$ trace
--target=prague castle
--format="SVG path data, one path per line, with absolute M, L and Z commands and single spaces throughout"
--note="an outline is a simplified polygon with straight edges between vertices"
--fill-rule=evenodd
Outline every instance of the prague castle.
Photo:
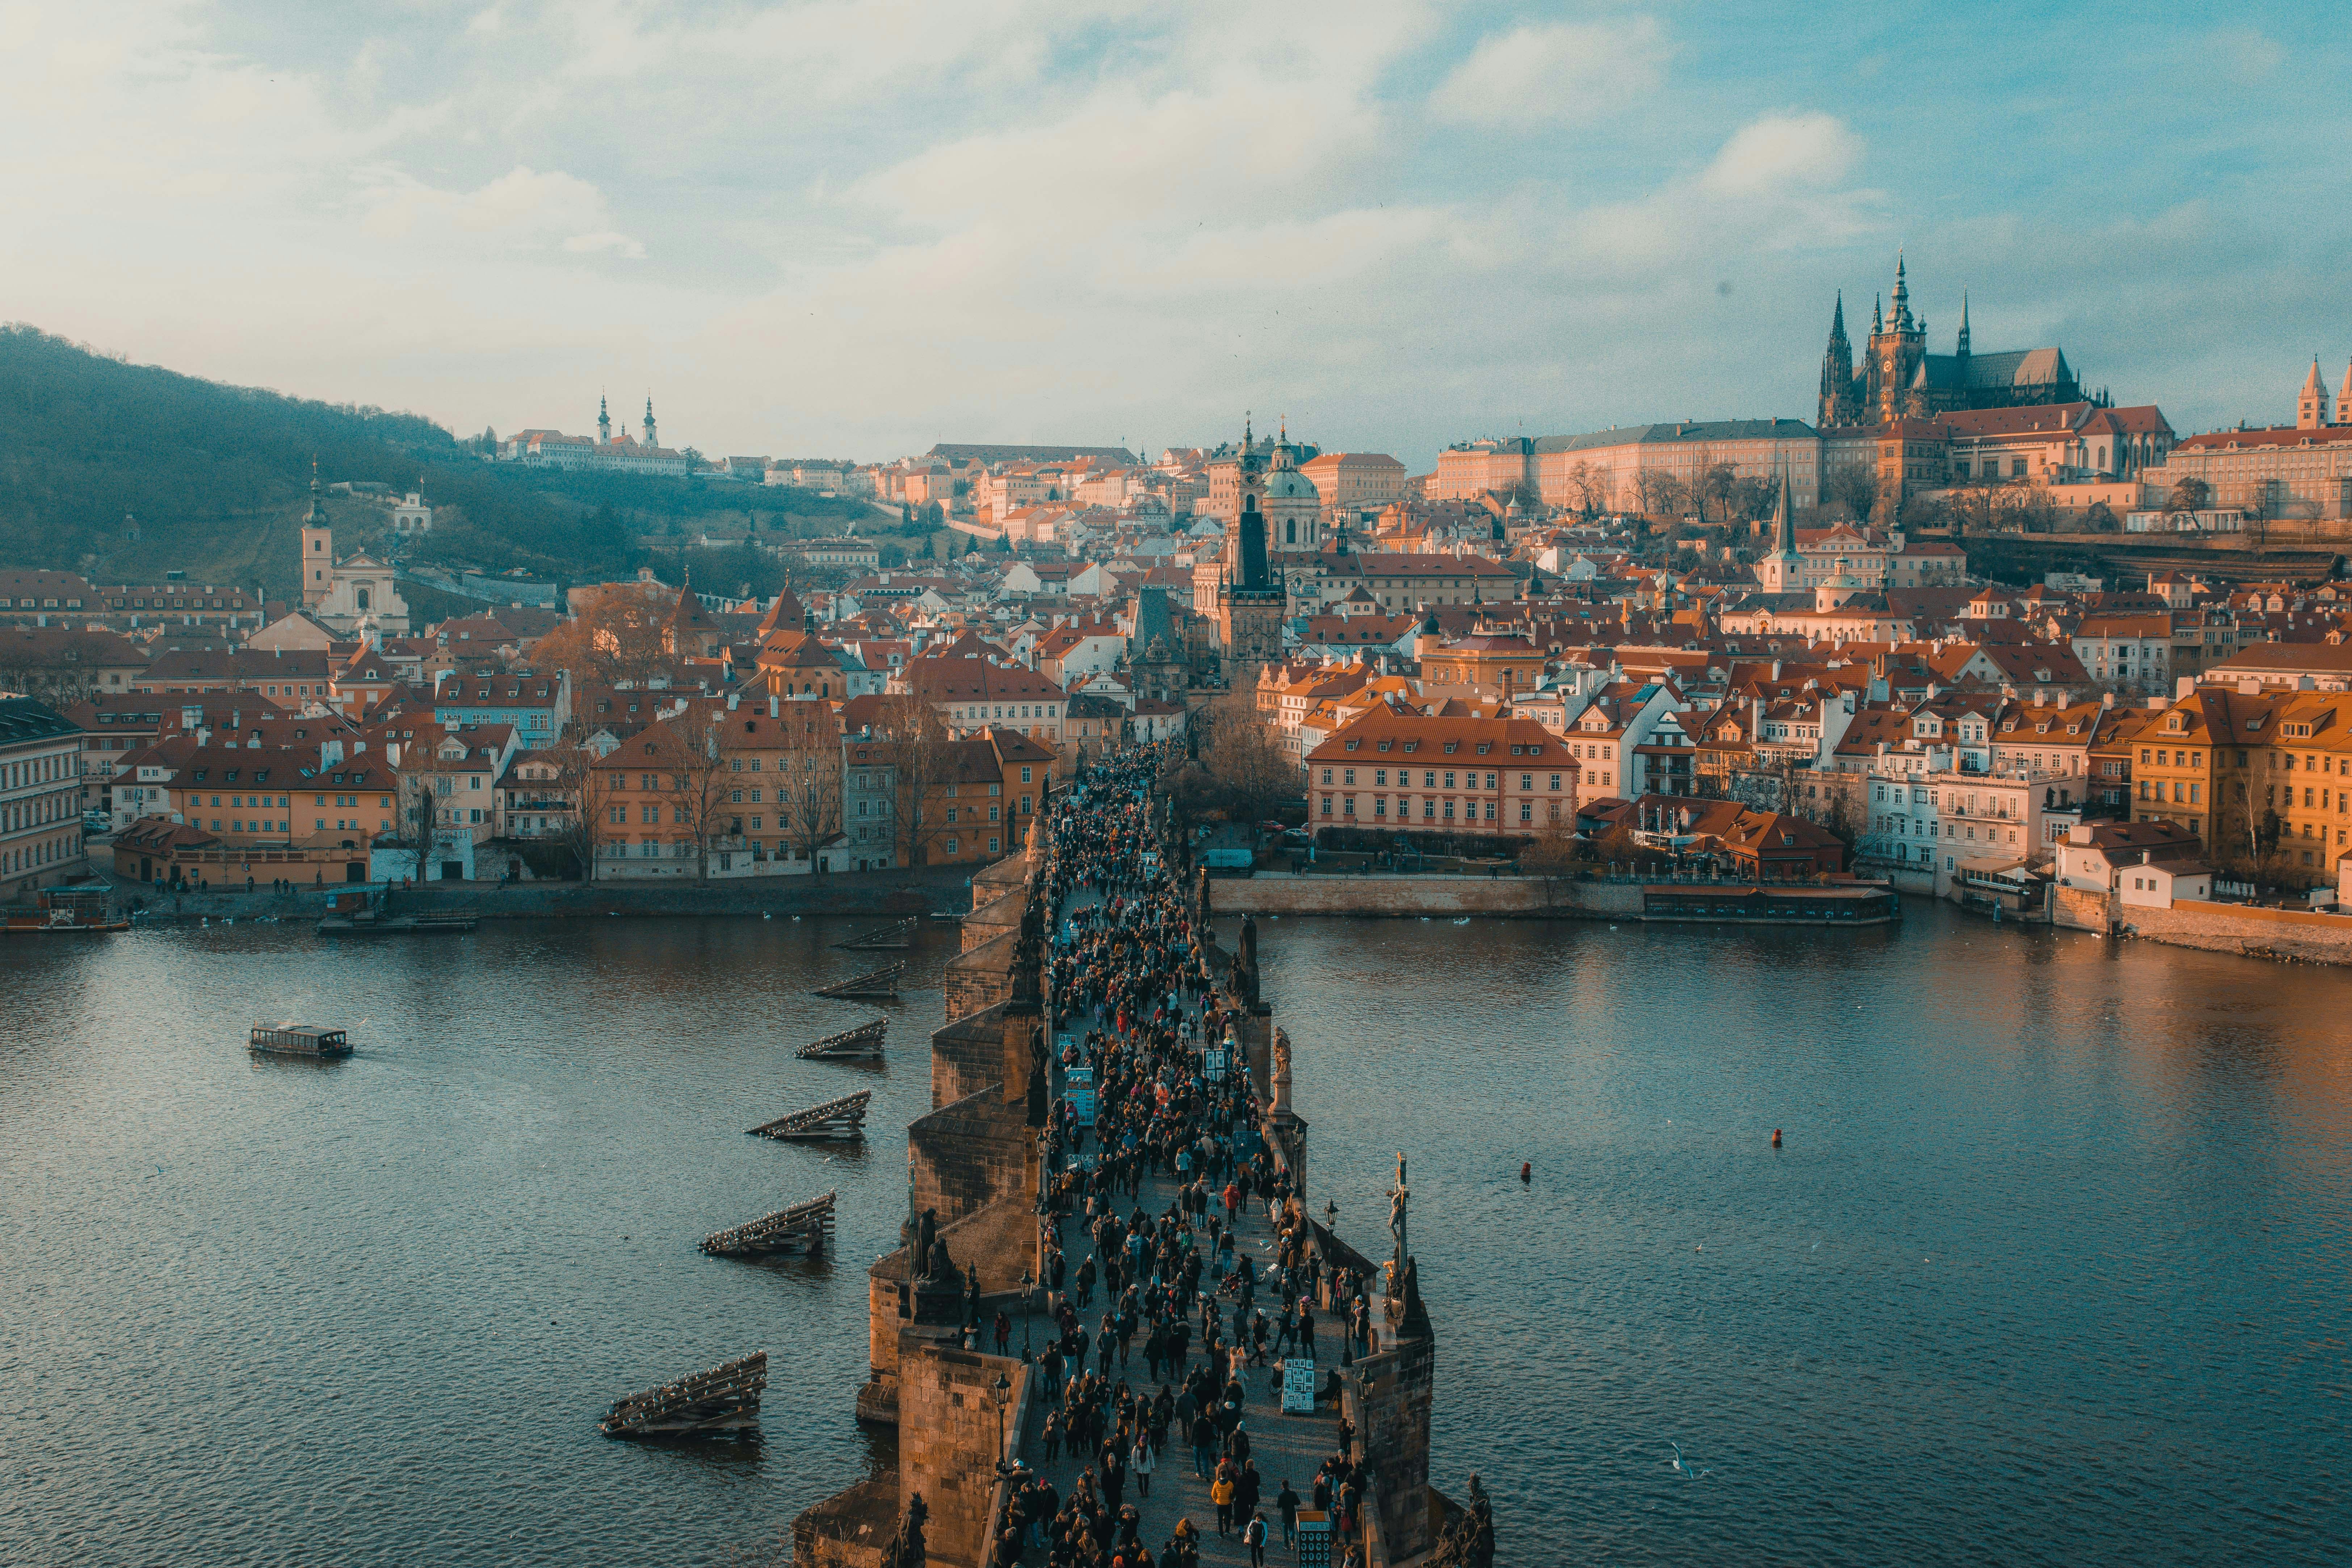
M 1821 376 L 1818 425 L 1822 428 L 1879 426 L 1954 411 L 2058 405 L 2084 401 L 2079 378 L 2057 347 L 1973 353 L 1965 294 L 1954 353 L 1946 356 L 1927 352 L 1927 322 L 1911 313 L 1904 262 L 1899 256 L 1889 316 L 1874 302 L 1872 328 L 1862 363 L 1857 366 L 1843 319 L 1842 293 L 1837 301 Z

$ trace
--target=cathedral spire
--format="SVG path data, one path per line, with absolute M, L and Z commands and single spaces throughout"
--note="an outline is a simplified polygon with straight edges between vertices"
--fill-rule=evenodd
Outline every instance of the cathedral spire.
M 657 446 L 656 425 L 649 391 L 646 402 L 643 426 L 645 445 L 649 447 Z
M 1898 265 L 1892 295 L 1894 329 L 1899 331 L 1908 329 L 1912 324 L 1903 253 L 1898 249 Z
M 611 424 L 607 396 L 600 391 L 599 412 L 597 420 L 598 444 L 609 444 L 611 439 Z
M 1832 341 L 1845 336 L 1845 329 L 1843 314 L 1843 293 L 1841 288 L 1836 294 L 1832 330 Z
M 1885 326 L 1882 310 L 1883 297 L 1874 295 L 1872 333 L 1874 337 L 1884 333 Z
M 1968 291 L 1964 288 L 1963 301 L 1963 312 L 1957 341 L 1957 356 L 1964 358 L 1969 357 L 1971 352 Z

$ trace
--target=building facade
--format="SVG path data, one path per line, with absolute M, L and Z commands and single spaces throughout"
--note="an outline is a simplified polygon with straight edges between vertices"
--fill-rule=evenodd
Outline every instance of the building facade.
M 47 706 L 20 694 L 0 694 L 0 900 L 16 900 L 85 870 L 82 823 L 81 732 L 69 720 Z

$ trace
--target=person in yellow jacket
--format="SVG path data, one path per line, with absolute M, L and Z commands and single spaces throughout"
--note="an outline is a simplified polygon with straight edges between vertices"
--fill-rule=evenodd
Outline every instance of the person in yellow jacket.
M 1230 1535 L 1233 1521 L 1234 1498 L 1236 1488 L 1230 1463 L 1220 1465 L 1211 1489 L 1211 1498 L 1217 1510 L 1217 1528 L 1221 1536 Z

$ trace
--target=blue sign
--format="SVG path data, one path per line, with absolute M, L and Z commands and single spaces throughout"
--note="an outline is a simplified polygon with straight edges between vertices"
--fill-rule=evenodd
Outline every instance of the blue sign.
M 1316 1360 L 1294 1357 L 1283 1361 L 1283 1380 L 1280 1409 L 1285 1414 L 1314 1415 L 1316 1406 Z
M 1065 1092 L 1076 1113 L 1077 1125 L 1091 1128 L 1096 1122 L 1097 1093 L 1092 1068 L 1072 1068 L 1065 1070 L 1066 1086 Z

